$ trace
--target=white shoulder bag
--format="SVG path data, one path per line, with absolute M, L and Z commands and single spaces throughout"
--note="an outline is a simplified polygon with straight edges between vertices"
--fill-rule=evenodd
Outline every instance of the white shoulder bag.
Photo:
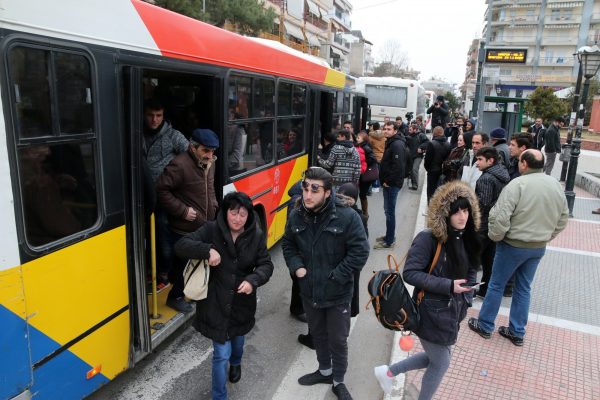
M 185 266 L 183 274 L 184 280 L 184 294 L 188 299 L 195 300 L 204 300 L 207 296 L 210 268 L 205 260 L 190 259 Z

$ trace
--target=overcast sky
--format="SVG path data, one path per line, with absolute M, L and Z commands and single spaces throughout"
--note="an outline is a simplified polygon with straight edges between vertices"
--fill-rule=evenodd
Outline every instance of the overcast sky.
M 461 83 L 464 79 L 466 68 L 467 52 L 473 39 L 480 37 L 486 5 L 484 0 L 350 0 L 353 7 L 351 18 L 353 30 L 361 30 L 364 38 L 374 44 L 373 54 L 377 62 L 378 50 L 387 39 L 395 39 L 399 41 L 403 51 L 408 55 L 410 68 L 421 71 L 420 80 L 426 80 L 435 75 L 454 83 Z

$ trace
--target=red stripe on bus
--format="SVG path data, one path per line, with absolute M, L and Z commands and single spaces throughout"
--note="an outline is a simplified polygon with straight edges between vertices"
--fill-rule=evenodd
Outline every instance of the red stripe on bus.
M 295 56 L 261 44 L 242 36 L 144 2 L 132 0 L 137 11 L 163 55 L 169 57 L 247 70 L 257 72 L 305 80 L 321 84 L 325 82 L 327 68 Z

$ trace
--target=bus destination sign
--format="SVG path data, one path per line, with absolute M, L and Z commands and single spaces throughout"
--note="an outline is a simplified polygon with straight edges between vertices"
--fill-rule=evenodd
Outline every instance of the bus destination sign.
M 527 55 L 527 49 L 486 49 L 486 62 L 493 63 L 517 63 L 522 64 L 526 63 Z

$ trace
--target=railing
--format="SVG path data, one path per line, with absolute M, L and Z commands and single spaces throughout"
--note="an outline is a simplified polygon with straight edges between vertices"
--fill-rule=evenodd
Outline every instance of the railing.
M 553 44 L 555 45 L 560 44 L 569 45 L 577 41 L 577 35 L 575 34 L 571 36 L 546 36 L 542 38 L 542 45 Z
M 563 66 L 572 67 L 574 63 L 574 57 L 565 57 L 559 56 L 561 57 L 540 57 L 540 59 L 539 64 L 545 66 Z
M 546 17 L 544 21 L 545 24 L 560 24 L 571 23 L 575 24 L 581 22 L 581 16 L 577 15 L 578 16 L 572 15 L 574 16 L 554 16 Z

